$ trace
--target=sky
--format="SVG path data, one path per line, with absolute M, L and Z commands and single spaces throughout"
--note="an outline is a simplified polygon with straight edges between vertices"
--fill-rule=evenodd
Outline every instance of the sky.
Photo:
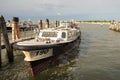
M 36 20 L 48 18 L 51 19 L 67 19 L 84 20 L 120 20 L 120 0 L 0 0 L 0 15 L 2 15 L 6 18 L 4 19 L 12 19 L 12 17 L 19 17 L 21 19 L 32 19 Z

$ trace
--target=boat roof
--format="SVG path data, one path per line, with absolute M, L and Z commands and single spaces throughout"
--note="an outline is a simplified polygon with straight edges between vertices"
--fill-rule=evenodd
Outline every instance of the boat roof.
M 45 31 L 65 31 L 76 30 L 75 28 L 63 28 L 57 27 L 55 28 L 50 28 L 41 30 L 39 30 L 44 32 Z

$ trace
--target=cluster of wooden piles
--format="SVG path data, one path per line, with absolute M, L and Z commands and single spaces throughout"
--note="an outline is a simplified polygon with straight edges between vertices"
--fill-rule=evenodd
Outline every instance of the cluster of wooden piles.
M 3 16 L 0 16 L 0 69 L 2 66 L 2 55 L 1 57 L 2 53 L 1 50 L 4 49 L 6 49 L 7 54 L 8 58 L 8 60 L 10 63 L 14 61 L 13 47 L 12 46 L 13 44 L 19 41 L 21 41 L 33 38 L 32 36 L 34 36 L 34 33 L 30 34 L 30 36 L 27 36 L 22 38 L 21 34 L 20 30 L 21 32 L 19 24 L 19 18 L 17 17 L 13 17 L 12 21 L 11 21 L 12 35 L 12 40 L 11 42 L 8 36 L 8 32 L 7 29 L 6 22 Z M 39 29 L 39 30 L 45 28 L 49 28 L 50 24 L 48 19 L 46 19 L 45 23 L 45 27 L 43 27 L 43 23 L 41 19 L 37 24 L 36 24 Z M 57 27 L 59 25 L 59 21 L 56 21 L 55 23 L 55 27 Z M 3 36 L 3 42 L 1 38 L 1 36 L 2 38 L 1 33 Z M 1 43 L 4 42 L 4 44 Z M 33 30 L 34 32 L 34 29 Z
M 115 31 L 120 32 L 120 23 L 118 22 L 111 22 L 109 29 Z

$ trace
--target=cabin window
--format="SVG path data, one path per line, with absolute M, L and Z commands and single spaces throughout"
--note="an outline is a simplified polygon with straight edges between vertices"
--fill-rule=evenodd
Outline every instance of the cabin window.
M 66 38 L 66 33 L 64 32 L 62 32 L 62 38 Z
M 55 32 L 43 32 L 42 35 L 42 37 L 57 37 L 57 33 Z

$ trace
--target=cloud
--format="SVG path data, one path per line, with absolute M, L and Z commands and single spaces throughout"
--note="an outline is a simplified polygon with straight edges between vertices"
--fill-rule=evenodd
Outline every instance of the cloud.
M 60 15 L 64 16 L 77 15 L 90 15 L 92 16 L 97 15 L 95 16 L 104 15 L 102 16 L 106 15 L 110 15 L 115 16 L 120 14 L 120 9 L 119 11 L 120 4 L 120 0 L 0 0 L 0 13 L 5 15 L 14 16 L 55 16 Z

